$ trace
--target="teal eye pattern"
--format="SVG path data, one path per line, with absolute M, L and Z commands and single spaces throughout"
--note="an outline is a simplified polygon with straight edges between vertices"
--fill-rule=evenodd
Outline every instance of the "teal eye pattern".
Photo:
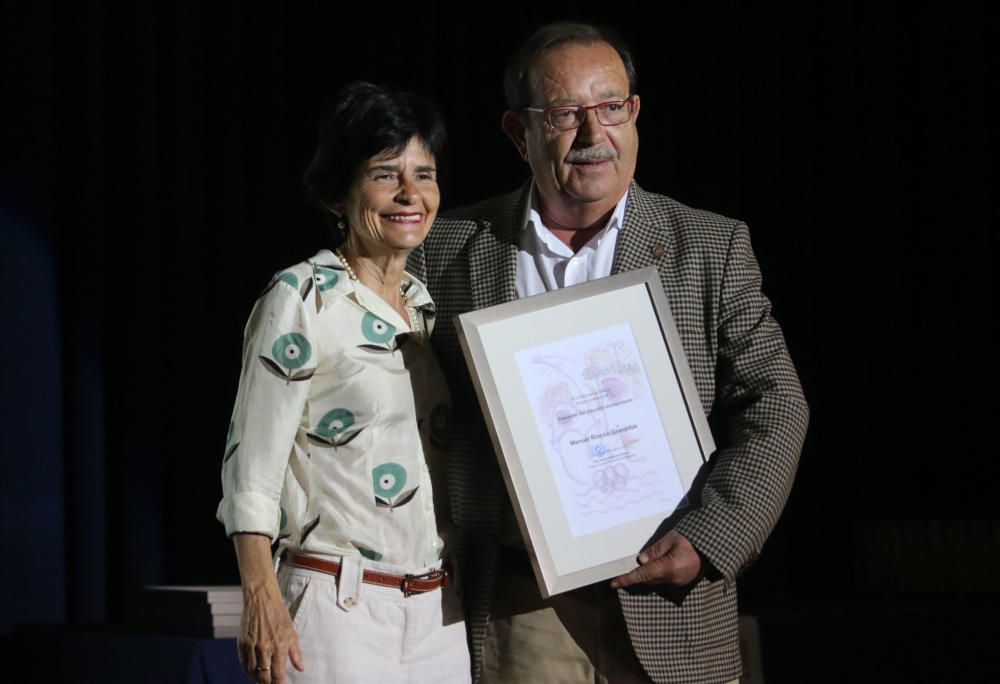
M 350 444 L 366 427 L 356 425 L 358 419 L 351 411 L 345 408 L 336 408 L 324 414 L 314 431 L 307 433 L 307 439 L 312 443 L 324 447 L 338 447 Z M 353 427 L 357 429 L 349 429 Z
M 288 333 L 279 337 L 272 346 L 272 354 L 277 362 L 282 366 L 290 370 L 295 370 L 305 365 L 311 357 L 311 345 L 305 336 L 298 333 Z
M 373 485 L 376 496 L 388 499 L 400 493 L 405 485 L 407 477 L 405 468 L 401 464 L 391 462 L 382 464 L 374 468 L 372 472 L 373 476 Z
M 268 371 L 285 381 L 286 385 L 290 383 L 309 380 L 315 373 L 315 368 L 294 372 L 309 362 L 312 355 L 311 344 L 305 336 L 299 333 L 287 333 L 277 338 L 273 344 L 271 349 L 274 360 L 262 354 L 259 359 Z M 306 281 L 311 284 L 312 280 Z
M 396 333 L 395 327 L 367 311 L 362 320 L 362 332 L 365 338 L 373 343 L 382 344 L 386 343 L 393 339 Z
M 374 550 L 364 547 L 356 545 L 360 554 L 364 557 L 370 560 L 375 561 L 381 561 L 383 557 L 383 554 Z
M 352 412 L 344 408 L 338 408 L 325 413 L 315 431 L 319 435 L 326 438 L 333 439 L 339 436 L 355 423 L 355 417 Z
M 389 509 L 390 513 L 396 508 L 404 505 L 413 500 L 420 485 L 404 491 L 407 479 L 406 471 L 399 463 L 382 463 L 372 470 L 376 507 Z
M 314 269 L 314 277 L 318 290 L 323 291 L 329 290 L 335 286 L 339 279 L 338 274 L 332 268 L 317 266 Z
M 280 514 L 279 531 L 276 542 L 279 542 L 290 537 L 290 533 L 286 531 L 288 520 L 287 513 L 283 507 L 279 507 Z
M 298 289 L 298 278 L 294 273 L 290 272 L 284 272 L 278 276 L 277 280 L 284 282 L 289 285 L 293 288 Z

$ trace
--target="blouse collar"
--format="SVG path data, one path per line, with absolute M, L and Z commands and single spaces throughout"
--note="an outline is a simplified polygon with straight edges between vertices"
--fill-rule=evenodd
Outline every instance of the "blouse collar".
M 327 249 L 324 249 L 306 261 L 312 266 L 315 286 L 317 311 L 328 308 L 337 298 L 344 296 L 353 296 L 354 300 L 373 314 L 396 325 L 401 323 L 409 330 L 409 322 L 402 321 L 396 311 L 372 290 L 359 281 L 355 281 L 350 278 L 344 265 L 335 253 Z M 425 285 L 410 273 L 404 271 L 402 285 L 406 305 L 422 313 L 429 334 L 434 321 L 435 306 Z

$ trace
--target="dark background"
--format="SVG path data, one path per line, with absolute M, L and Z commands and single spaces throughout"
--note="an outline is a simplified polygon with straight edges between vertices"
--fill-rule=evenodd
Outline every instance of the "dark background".
M 974 5 L 874 7 L 868 1 L 819 4 L 580 2 L 497 3 L 479 8 L 467 3 L 108 3 L 10 2 L 3 12 L 2 249 L 2 528 L 9 550 L 1 571 L 0 635 L 22 622 L 127 623 L 134 589 L 148 583 L 232 583 L 238 581 L 232 550 L 213 514 L 220 495 L 219 468 L 238 375 L 242 329 L 255 296 L 273 273 L 326 245 L 325 225 L 306 204 L 299 178 L 312 153 L 316 121 L 327 98 L 350 79 L 365 78 L 417 90 L 440 103 L 452 139 L 442 200 L 445 209 L 515 188 L 528 171 L 500 130 L 502 67 L 522 37 L 545 20 L 570 18 L 609 23 L 630 42 L 636 54 L 642 103 L 637 181 L 647 189 L 748 222 L 771 299 L 812 407 L 812 422 L 793 496 L 759 563 L 741 579 L 743 609 L 762 616 L 766 671 L 773 680 L 837 654 L 875 663 L 885 652 L 934 662 L 981 657 L 979 626 L 991 625 L 1000 592 L 1000 506 L 992 397 L 996 384 L 993 256 L 996 230 L 994 120 L 986 99 L 995 89 L 994 28 Z

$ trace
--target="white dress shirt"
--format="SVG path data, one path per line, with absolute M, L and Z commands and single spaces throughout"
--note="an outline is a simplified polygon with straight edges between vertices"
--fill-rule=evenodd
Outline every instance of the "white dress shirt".
M 609 276 L 611 272 L 618 234 L 624 218 L 628 191 L 620 198 L 605 228 L 594 236 L 576 253 L 547 229 L 535 207 L 535 189 L 534 184 L 529 195 L 531 199 L 525 211 L 517 258 L 516 292 L 518 299 L 565 287 Z

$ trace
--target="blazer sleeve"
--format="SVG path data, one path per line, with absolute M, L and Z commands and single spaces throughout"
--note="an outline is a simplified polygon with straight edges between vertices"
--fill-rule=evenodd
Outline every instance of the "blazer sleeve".
M 723 577 L 732 580 L 758 557 L 787 500 L 796 471 L 808 423 L 808 408 L 780 328 L 771 314 L 771 305 L 761 290 L 761 275 L 745 224 L 738 224 L 732 230 L 719 292 L 718 341 L 715 402 L 711 416 L 719 446 L 701 492 L 700 506 L 682 516 L 674 528 L 685 536 Z

